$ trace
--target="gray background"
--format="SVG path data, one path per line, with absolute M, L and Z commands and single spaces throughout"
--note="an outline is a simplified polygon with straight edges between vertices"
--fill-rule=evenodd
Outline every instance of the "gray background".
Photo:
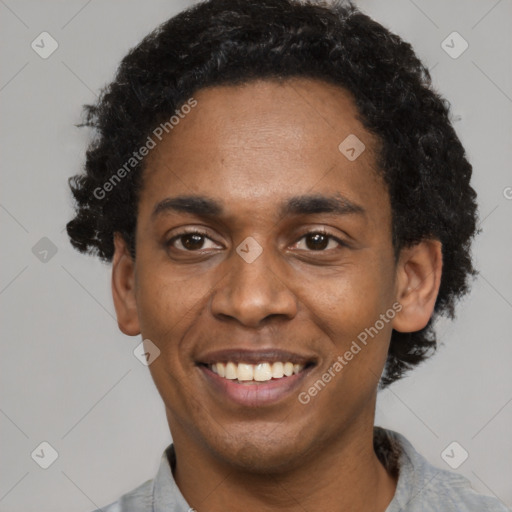
M 110 290 L 110 267 L 73 251 L 63 230 L 72 213 L 66 179 L 80 170 L 89 133 L 72 126 L 80 120 L 81 104 L 95 101 L 99 88 L 112 79 L 117 63 L 146 33 L 191 2 L 162 0 L 140 1 L 89 0 L 57 1 L 0 0 L 0 112 L 2 183 L 0 198 L 1 245 L 0 290 L 2 337 L 0 420 L 2 449 L 0 511 L 87 511 L 112 501 L 156 474 L 162 450 L 171 442 L 163 407 L 147 369 L 131 353 L 141 338 L 124 336 L 117 328 Z M 440 454 L 453 441 L 457 441 L 470 455 L 456 471 L 468 477 L 477 491 L 494 495 L 511 506 L 512 346 L 509 333 L 512 303 L 512 283 L 510 221 L 512 207 L 511 142 L 511 34 L 512 4 L 510 0 L 415 0 L 359 0 L 362 9 L 410 42 L 432 71 L 434 85 L 452 102 L 455 126 L 474 167 L 474 185 L 479 195 L 482 232 L 473 249 L 481 273 L 468 297 L 460 305 L 456 322 L 441 321 L 439 331 L 443 344 L 436 355 L 407 378 L 379 395 L 376 423 L 401 432 L 434 464 L 449 469 Z M 30 46 L 42 31 L 48 31 L 60 46 L 48 59 L 42 59 Z M 45 471 L 30 456 L 43 440 L 49 442 L 59 454 L 57 460 Z M 455 30 L 469 43 L 469 48 L 455 60 L 444 51 L 440 43 Z M 46 236 L 58 252 L 43 254 L 47 241 L 39 242 Z

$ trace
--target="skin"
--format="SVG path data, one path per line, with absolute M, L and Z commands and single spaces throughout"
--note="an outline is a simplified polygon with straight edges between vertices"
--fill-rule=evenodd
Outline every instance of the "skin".
M 352 97 L 342 89 L 317 80 L 297 79 L 282 81 L 256 81 L 240 86 L 224 86 L 199 90 L 194 96 L 198 104 L 148 156 L 138 211 L 136 259 L 132 261 L 123 238 L 116 233 L 112 280 L 113 294 L 120 330 L 129 335 L 151 340 L 162 351 L 149 368 L 164 402 L 177 457 L 174 477 L 187 502 L 198 511 L 255 510 L 319 510 L 384 511 L 394 495 L 397 481 L 384 469 L 373 451 L 372 439 L 378 380 L 384 367 L 392 329 L 405 332 L 420 330 L 430 319 L 439 287 L 442 265 L 440 242 L 431 239 L 406 249 L 395 259 L 391 239 L 391 208 L 388 191 L 376 171 L 375 152 L 379 142 L 360 124 Z M 295 392 L 278 403 L 252 409 L 218 397 L 197 365 L 197 358 L 211 350 L 277 348 L 311 356 L 317 362 L 296 391 L 307 391 L 364 330 L 372 325 L 398 301 L 403 309 L 306 405 L 300 403 Z M 279 205 L 289 197 L 306 194 L 341 195 L 364 209 L 364 213 L 325 213 L 279 216 Z M 225 209 L 222 216 L 214 218 L 170 211 L 151 217 L 157 202 L 180 195 L 201 195 L 220 201 Z M 367 149 L 352 163 L 337 148 L 349 134 L 355 134 Z M 250 235 L 263 248 L 260 257 L 248 264 L 235 250 Z M 208 233 L 189 251 L 184 244 L 191 237 L 166 242 L 191 227 Z M 328 238 L 319 250 L 306 234 L 322 228 L 345 244 Z

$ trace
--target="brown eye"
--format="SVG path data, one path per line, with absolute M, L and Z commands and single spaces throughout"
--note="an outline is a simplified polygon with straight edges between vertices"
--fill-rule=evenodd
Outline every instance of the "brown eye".
M 183 247 L 184 247 L 188 250 L 194 250 L 201 249 L 204 244 L 204 238 L 202 235 L 194 234 L 188 234 L 186 235 L 182 235 L 180 238 L 182 242 Z
M 312 251 L 321 252 L 325 252 L 326 249 L 334 249 L 338 246 L 347 246 L 341 240 L 326 232 L 320 231 L 313 231 L 315 232 L 306 233 L 297 243 L 298 247 L 297 248 L 301 249 L 300 244 L 302 240 L 305 240 L 305 250 Z
M 192 252 L 204 249 L 217 248 L 211 239 L 207 235 L 206 233 L 200 232 L 192 231 L 190 232 L 183 232 L 171 238 L 166 244 L 167 246 L 182 252 Z M 207 240 L 211 243 L 211 247 L 204 247 Z
M 315 233 L 306 235 L 306 245 L 309 249 L 314 250 L 321 250 L 325 249 L 328 245 L 329 241 L 329 237 L 321 233 Z

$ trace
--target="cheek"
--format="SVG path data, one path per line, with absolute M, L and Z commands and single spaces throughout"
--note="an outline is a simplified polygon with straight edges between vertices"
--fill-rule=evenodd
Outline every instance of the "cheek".
M 316 288 L 312 288 L 313 282 L 305 281 L 304 289 L 316 289 L 306 306 L 315 317 L 315 321 L 318 327 L 326 336 L 324 342 L 330 341 L 330 345 L 324 353 L 326 358 L 317 377 L 321 380 L 327 379 L 328 383 L 325 387 L 316 385 L 302 390 L 309 397 L 316 410 L 329 410 L 333 417 L 333 422 L 346 420 L 347 410 L 354 416 L 362 412 L 369 401 L 373 400 L 376 388 L 385 365 L 392 328 L 391 324 L 392 316 L 388 315 L 387 322 L 380 319 L 389 311 L 393 314 L 389 280 L 376 272 L 372 272 L 368 269 L 363 272 L 349 272 L 345 275 L 325 280 L 319 288 L 316 280 Z M 317 393 L 317 388 L 323 390 Z
M 141 332 L 144 337 L 151 339 L 164 350 L 169 351 L 174 348 L 178 348 L 183 335 L 193 322 L 197 320 L 197 315 L 208 299 L 211 283 L 205 276 L 201 279 L 189 276 L 185 277 L 167 269 L 152 265 L 145 265 L 143 270 L 139 276 L 136 298 Z
M 146 265 L 140 275 L 136 299 L 142 338 L 151 340 L 160 350 L 159 356 L 148 366 L 156 387 L 167 406 L 171 406 L 173 411 L 190 411 L 196 406 L 193 400 L 188 402 L 185 397 L 194 395 L 194 390 L 189 388 L 189 380 L 193 365 L 191 359 L 186 357 L 190 352 L 187 334 L 199 322 L 198 313 L 204 306 L 204 300 L 207 300 L 209 286 L 201 279 L 183 279 L 155 265 Z
M 306 276 L 302 279 L 301 294 L 306 309 L 311 311 L 317 318 L 320 325 L 332 337 L 335 344 L 343 344 L 356 338 L 361 331 L 375 324 L 379 317 L 390 308 L 392 301 L 393 280 L 391 272 L 383 265 L 368 262 L 364 264 L 355 263 L 345 267 L 328 276 Z

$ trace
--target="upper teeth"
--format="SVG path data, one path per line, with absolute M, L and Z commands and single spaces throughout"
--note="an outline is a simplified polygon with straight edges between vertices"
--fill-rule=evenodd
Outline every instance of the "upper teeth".
M 294 364 L 290 362 L 260 363 L 255 365 L 254 364 L 228 362 L 226 363 L 216 363 L 209 365 L 210 369 L 221 377 L 232 380 L 247 381 L 267 381 L 273 378 L 279 378 L 291 376 L 293 374 L 297 374 L 304 369 L 304 364 Z

